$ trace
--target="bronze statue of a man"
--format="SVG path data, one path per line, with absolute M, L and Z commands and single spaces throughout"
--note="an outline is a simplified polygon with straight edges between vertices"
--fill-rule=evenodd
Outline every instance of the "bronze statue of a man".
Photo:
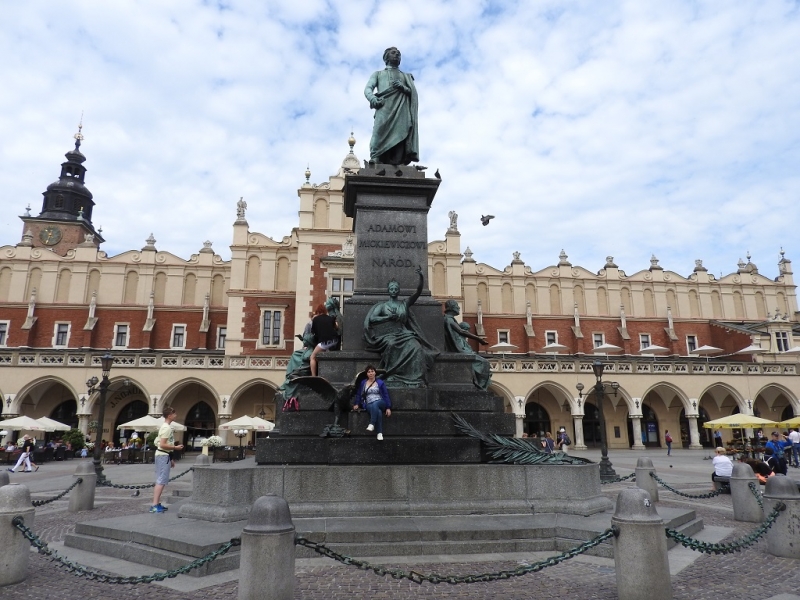
M 384 70 L 373 73 L 367 83 L 364 93 L 370 104 L 375 110 L 373 131 L 370 146 L 370 158 L 372 162 L 396 165 L 406 165 L 419 160 L 418 133 L 418 99 L 413 76 L 398 70 L 402 55 L 396 47 L 390 47 L 384 53 L 383 58 L 386 66 Z

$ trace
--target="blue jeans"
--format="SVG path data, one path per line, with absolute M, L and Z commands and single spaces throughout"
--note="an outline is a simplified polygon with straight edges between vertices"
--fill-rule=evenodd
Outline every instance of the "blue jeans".
M 382 425 L 383 413 L 386 407 L 384 400 L 380 400 L 366 404 L 366 409 L 370 416 L 370 422 L 375 428 L 375 433 L 382 433 Z
M 795 466 L 797 467 L 800 463 L 798 460 L 800 457 L 800 444 L 792 444 L 792 459 Z
M 668 453 L 667 451 L 667 455 L 669 455 L 671 454 L 671 450 L 672 442 L 666 442 Z

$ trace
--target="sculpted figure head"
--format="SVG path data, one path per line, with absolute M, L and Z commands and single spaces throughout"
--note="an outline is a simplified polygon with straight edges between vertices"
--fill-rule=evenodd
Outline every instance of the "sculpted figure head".
M 387 66 L 398 67 L 401 61 L 401 54 L 399 50 L 395 47 L 390 47 L 385 50 L 383 57 L 384 62 Z
M 445 312 L 451 312 L 456 315 L 460 314 L 460 308 L 458 303 L 456 300 L 450 299 L 445 302 Z
M 397 281 L 393 279 L 388 284 L 387 289 L 390 297 L 394 299 L 399 295 L 400 289 L 400 285 Z

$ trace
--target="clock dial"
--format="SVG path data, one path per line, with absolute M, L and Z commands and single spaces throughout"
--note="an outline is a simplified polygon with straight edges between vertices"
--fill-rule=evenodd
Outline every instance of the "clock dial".
M 61 229 L 55 226 L 48 226 L 40 231 L 39 237 L 42 243 L 49 246 L 54 245 L 61 241 L 62 237 L 62 233 Z

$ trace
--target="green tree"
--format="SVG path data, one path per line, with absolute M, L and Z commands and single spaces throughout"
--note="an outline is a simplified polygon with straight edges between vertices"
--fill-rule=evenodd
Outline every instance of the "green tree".
M 85 436 L 79 429 L 73 428 L 63 434 L 62 438 L 65 443 L 70 443 L 73 451 L 81 450 L 85 445 Z

